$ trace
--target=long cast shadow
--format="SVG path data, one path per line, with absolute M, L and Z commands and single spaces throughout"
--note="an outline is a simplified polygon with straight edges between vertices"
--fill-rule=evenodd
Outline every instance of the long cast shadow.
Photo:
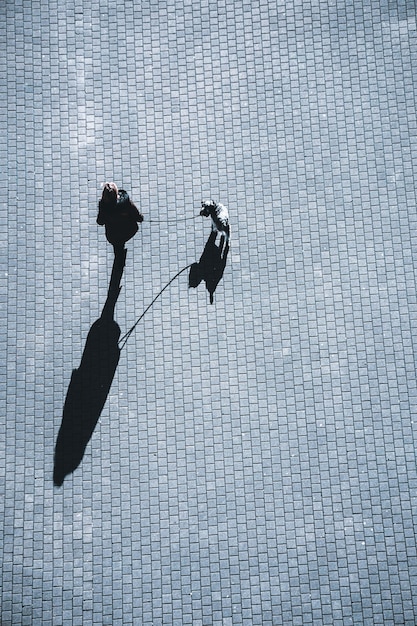
M 125 264 L 126 248 L 115 255 L 107 298 L 99 319 L 94 322 L 89 331 L 79 368 L 73 370 L 64 405 L 62 420 L 55 447 L 53 481 L 56 486 L 61 486 L 66 476 L 73 472 L 82 461 L 86 447 L 91 438 L 105 403 L 119 362 L 120 350 L 118 343 L 121 329 L 114 319 L 115 306 L 121 289 L 120 284 Z
M 207 241 L 202 255 L 198 263 L 192 263 L 189 275 L 189 287 L 197 287 L 203 279 L 210 296 L 210 303 L 213 304 L 214 298 L 214 293 L 223 276 L 229 251 L 229 244 L 227 243 L 223 246 L 222 242 L 219 247 L 215 244 L 217 232 L 212 232 Z

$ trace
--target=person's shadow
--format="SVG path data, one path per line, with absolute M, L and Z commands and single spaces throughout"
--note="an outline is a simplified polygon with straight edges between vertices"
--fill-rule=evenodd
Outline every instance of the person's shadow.
M 73 370 L 63 409 L 63 416 L 55 447 L 53 481 L 56 486 L 61 486 L 66 476 L 73 472 L 82 461 L 86 447 L 91 438 L 105 403 L 119 362 L 120 350 L 118 343 L 121 329 L 114 319 L 115 306 L 121 289 L 120 284 L 124 268 L 127 250 L 123 248 L 115 256 L 107 298 L 100 317 L 90 328 L 79 368 Z
M 210 303 L 213 304 L 214 298 L 214 293 L 223 276 L 229 251 L 229 244 L 221 240 L 220 247 L 215 244 L 217 232 L 212 232 L 207 241 L 202 255 L 198 263 L 192 263 L 189 275 L 189 287 L 195 288 L 204 280 L 207 289 L 210 295 Z

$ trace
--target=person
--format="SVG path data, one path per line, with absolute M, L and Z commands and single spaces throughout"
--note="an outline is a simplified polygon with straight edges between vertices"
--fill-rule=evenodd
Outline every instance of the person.
M 115 255 L 120 254 L 124 249 L 124 244 L 134 236 L 138 230 L 138 223 L 142 222 L 144 218 L 135 205 L 130 199 L 126 191 L 119 189 L 114 182 L 106 182 L 103 188 L 102 197 L 99 203 L 98 208 L 97 224 L 105 226 L 105 230 L 106 238 L 113 247 Z

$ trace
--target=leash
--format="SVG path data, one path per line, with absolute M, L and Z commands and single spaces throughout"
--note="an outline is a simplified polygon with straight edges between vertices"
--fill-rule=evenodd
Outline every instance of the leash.
M 201 217 L 198 215 L 194 215 L 194 216 L 187 218 L 174 219 L 168 220 L 170 219 L 164 220 L 156 220 L 152 219 L 148 220 L 144 219 L 144 222 L 152 223 L 156 223 L 160 224 L 165 223 L 174 223 L 188 221 L 195 219 L 197 219 L 197 217 Z
M 120 339 L 118 343 L 120 350 L 122 350 L 130 336 L 149 309 L 150 309 L 155 302 L 170 285 L 177 277 L 190 268 L 194 264 L 189 264 L 178 272 L 163 288 L 152 301 L 145 310 L 135 323 L 125 335 Z

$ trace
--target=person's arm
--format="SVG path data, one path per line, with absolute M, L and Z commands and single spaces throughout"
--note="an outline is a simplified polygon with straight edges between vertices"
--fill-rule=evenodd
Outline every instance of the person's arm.
M 129 199 L 131 215 L 136 221 L 140 223 L 143 222 L 144 218 L 142 214 L 138 209 L 134 203 Z
M 99 210 L 98 215 L 96 221 L 98 225 L 104 225 L 105 223 L 105 211 L 101 201 L 99 203 Z

